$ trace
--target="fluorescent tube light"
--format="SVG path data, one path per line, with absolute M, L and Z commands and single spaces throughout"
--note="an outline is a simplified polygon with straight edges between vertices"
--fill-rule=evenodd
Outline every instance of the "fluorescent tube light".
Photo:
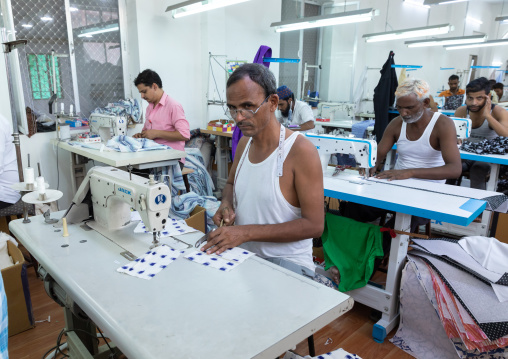
M 508 23 L 508 16 L 499 16 L 501 17 L 497 17 L 496 16 L 495 21 L 498 21 L 502 23 L 503 24 L 504 24 Z
M 31 28 L 34 26 L 30 24 L 22 24 L 21 26 L 25 28 Z
M 487 41 L 482 43 L 472 44 L 458 45 L 454 45 L 444 46 L 446 50 L 451 50 L 462 49 L 471 48 L 486 47 L 499 46 L 508 45 L 508 39 L 504 39 L 506 40 L 497 40 Z
M 453 25 L 447 24 L 439 25 L 416 28 L 406 29 L 387 32 L 379 33 L 368 34 L 362 35 L 366 42 L 374 42 L 394 40 L 399 39 L 419 37 L 437 35 L 445 34 L 454 29 Z
M 49 21 L 52 21 L 53 19 L 53 18 L 48 16 L 45 16 L 41 17 L 42 22 L 43 21 L 47 21 L 45 22 Z
M 468 1 L 470 0 L 424 0 L 424 4 L 427 5 L 443 5 L 452 4 Z
M 84 30 L 83 32 L 78 35 L 78 37 L 91 37 L 96 34 L 105 33 L 119 30 L 119 25 L 117 24 L 111 24 L 101 28 L 95 27 Z
M 453 45 L 462 44 L 479 43 L 484 42 L 488 39 L 486 35 L 476 35 L 472 36 L 455 37 L 445 38 L 437 38 L 425 40 L 406 41 L 405 44 L 409 47 L 423 47 L 434 46 Z
M 72 12 L 78 11 L 78 8 L 74 7 L 69 7 L 69 11 Z
M 492 64 L 492 66 L 497 66 L 501 67 L 499 66 L 503 65 L 503 62 L 501 61 L 493 61 Z
M 273 23 L 270 26 L 275 28 L 275 32 L 282 32 L 328 26 L 352 23 L 363 22 L 372 20 L 373 16 L 379 15 L 379 10 L 369 8 L 366 9 L 323 15 L 309 17 Z
M 172 17 L 177 18 L 194 14 L 215 9 L 232 5 L 248 1 L 250 0 L 190 0 L 174 5 L 166 7 L 166 12 L 172 11 Z
M 417 7 L 424 8 L 430 8 L 430 6 L 429 5 L 425 5 L 421 2 L 419 2 L 416 0 L 404 0 L 405 5 L 406 4 L 409 4 Z

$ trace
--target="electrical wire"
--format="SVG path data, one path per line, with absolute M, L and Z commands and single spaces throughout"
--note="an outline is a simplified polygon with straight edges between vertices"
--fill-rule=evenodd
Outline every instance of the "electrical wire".
M 224 104 L 218 88 L 217 82 L 215 78 L 212 66 L 212 64 L 210 61 L 210 70 L 215 86 L 215 88 L 219 97 L 219 99 L 223 108 L 224 112 L 226 112 L 226 107 L 225 109 Z
M 104 336 L 100 328 L 97 327 L 97 329 L 99 332 L 101 336 L 105 342 L 112 354 L 113 358 L 117 358 L 116 352 L 113 350 L 109 344 L 109 343 Z

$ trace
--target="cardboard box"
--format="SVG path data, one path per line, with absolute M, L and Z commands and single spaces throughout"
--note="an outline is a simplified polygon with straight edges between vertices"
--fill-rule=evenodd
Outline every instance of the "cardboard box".
M 234 122 L 230 122 L 226 120 L 214 120 L 209 122 L 207 126 L 207 130 L 215 131 L 220 132 L 233 132 L 235 128 L 235 124 Z
M 189 218 L 185 220 L 187 224 L 188 225 L 204 233 L 206 233 L 206 209 L 200 206 L 196 206 L 194 210 L 190 213 L 190 217 Z
M 7 240 L 8 251 L 13 260 L 16 264 L 1 270 L 5 290 L 7 298 L 8 310 L 8 327 L 9 337 L 34 327 L 35 326 L 31 299 L 28 284 L 25 261 L 22 252 L 11 242 Z

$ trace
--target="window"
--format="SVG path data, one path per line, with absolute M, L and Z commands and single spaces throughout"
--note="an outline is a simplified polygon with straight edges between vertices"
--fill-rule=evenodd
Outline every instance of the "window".
M 49 99 L 51 98 L 53 90 L 53 69 L 51 55 L 39 54 L 27 54 L 32 96 L 34 100 Z M 58 57 L 55 57 L 55 67 L 57 90 L 57 97 L 62 98 L 60 75 Z

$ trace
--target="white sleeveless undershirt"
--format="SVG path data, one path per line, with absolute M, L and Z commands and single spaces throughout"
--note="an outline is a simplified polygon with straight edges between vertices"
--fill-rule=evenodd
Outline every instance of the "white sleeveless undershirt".
M 260 224 L 280 224 L 301 218 L 301 209 L 290 204 L 284 197 L 281 191 L 277 174 L 277 149 L 267 158 L 259 163 L 251 163 L 248 154 L 252 138 L 250 138 L 239 162 L 238 172 L 235 183 L 236 205 L 236 217 L 235 221 L 237 225 Z M 270 242 L 245 242 L 241 247 L 253 252 L 264 258 L 284 258 L 315 271 L 315 266 L 312 259 L 312 238 L 291 242 L 278 243 Z M 285 160 L 299 134 L 295 132 L 284 141 L 284 152 L 283 159 Z
M 430 121 L 421 137 L 415 141 L 410 141 L 407 137 L 406 131 L 407 125 L 403 120 L 399 138 L 397 142 L 397 151 L 398 157 L 395 165 L 395 169 L 430 168 L 439 167 L 445 165 L 441 151 L 438 151 L 433 148 L 430 143 L 430 136 L 437 120 L 441 114 L 436 111 Z M 445 183 L 445 180 L 426 180 L 428 181 L 440 183 Z

